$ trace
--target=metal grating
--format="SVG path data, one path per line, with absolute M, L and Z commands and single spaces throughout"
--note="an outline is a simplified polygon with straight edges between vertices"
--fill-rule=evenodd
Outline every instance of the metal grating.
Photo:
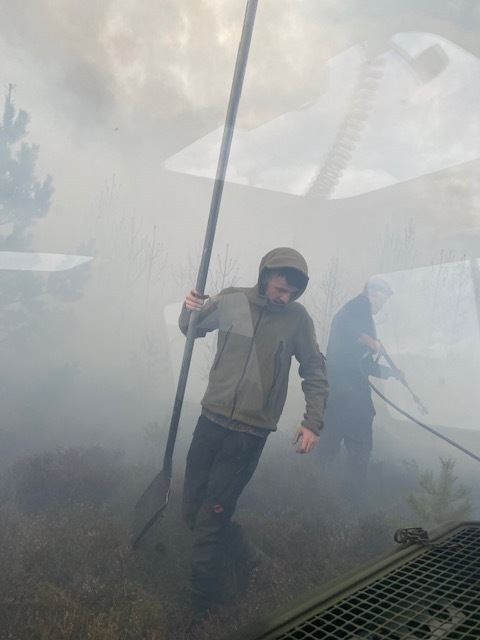
M 269 632 L 255 638 L 269 640 L 480 640 L 480 528 L 472 523 L 448 538 L 423 550 L 412 559 L 403 562 L 379 577 L 374 575 L 369 584 L 365 585 L 329 606 L 321 603 L 309 607 L 306 613 L 297 613 L 275 633 Z

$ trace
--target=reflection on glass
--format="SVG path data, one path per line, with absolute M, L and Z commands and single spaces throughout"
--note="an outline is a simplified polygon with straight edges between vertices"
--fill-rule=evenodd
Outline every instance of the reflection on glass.
M 49 272 L 60 271 L 65 271 L 89 262 L 92 258 L 91 257 L 74 255 L 27 252 L 16 252 L 0 251 L 0 270 L 37 271 L 45 271 Z
M 441 426 L 479 430 L 480 399 L 477 391 L 480 366 L 480 324 L 478 314 L 478 296 L 475 278 L 479 262 L 465 260 L 392 273 L 385 275 L 395 292 L 378 323 L 382 338 L 395 360 L 407 374 L 411 385 L 429 408 L 428 422 Z M 409 396 L 399 385 L 388 384 L 388 392 L 391 398 L 407 410 L 415 410 L 415 404 Z
M 395 34 L 381 51 L 372 56 L 367 45 L 356 45 L 328 61 L 328 88 L 323 94 L 298 110 L 284 114 L 252 130 L 236 130 L 227 179 L 235 183 L 299 195 L 314 194 L 330 198 L 346 198 L 385 187 L 472 160 L 480 157 L 480 124 L 476 105 L 480 84 L 480 62 L 477 57 L 444 38 L 434 34 L 408 32 Z M 217 129 L 171 157 L 165 163 L 166 168 L 188 174 L 213 178 L 222 129 Z

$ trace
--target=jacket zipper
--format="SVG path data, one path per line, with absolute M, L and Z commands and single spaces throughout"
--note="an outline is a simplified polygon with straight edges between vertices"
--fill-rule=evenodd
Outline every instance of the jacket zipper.
M 231 409 L 230 419 L 232 419 L 235 411 L 237 401 L 238 391 L 245 375 L 246 370 L 250 359 L 254 344 L 254 341 L 260 321 L 262 317 L 264 309 L 262 308 L 256 323 L 254 327 L 252 338 L 248 353 L 242 373 L 236 387 L 233 398 L 232 411 Z
M 212 369 L 216 370 L 219 363 L 222 355 L 227 343 L 230 334 L 233 326 L 233 324 L 231 324 L 225 335 L 225 338 L 222 346 L 221 349 L 217 355 Z
M 281 341 L 275 353 L 274 360 L 274 372 L 272 384 L 267 402 L 269 402 L 273 393 L 275 387 L 280 373 L 280 361 L 284 346 L 284 342 Z

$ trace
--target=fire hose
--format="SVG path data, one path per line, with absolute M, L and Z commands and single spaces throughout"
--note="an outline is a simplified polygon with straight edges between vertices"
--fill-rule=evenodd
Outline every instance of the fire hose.
M 480 462 L 480 456 L 479 456 L 447 437 L 443 435 L 436 430 L 422 422 L 398 406 L 383 394 L 373 383 L 369 381 L 369 384 L 373 391 L 386 403 L 412 422 L 453 446 L 478 462 Z

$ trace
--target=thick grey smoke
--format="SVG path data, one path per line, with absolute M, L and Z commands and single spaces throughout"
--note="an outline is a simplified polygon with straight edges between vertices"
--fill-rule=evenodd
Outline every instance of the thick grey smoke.
M 41 326 L 60 337 L 55 352 L 56 371 L 36 397 L 45 423 L 53 424 L 56 443 L 82 437 L 122 444 L 123 435 L 142 441 L 144 427 L 158 422 L 165 431 L 182 343 L 171 313 L 194 280 L 213 185 L 208 178 L 166 170 L 164 162 L 222 126 L 244 9 L 242 1 L 182 0 L 157 3 L 115 0 L 99 3 L 1 2 L 0 39 L 2 86 L 14 83 L 13 100 L 30 115 L 28 141 L 39 144 L 37 175 L 53 174 L 55 191 L 48 214 L 34 227 L 30 250 L 63 253 L 89 252 L 95 258 L 79 299 L 41 319 Z M 479 65 L 473 25 L 479 16 L 474 2 L 383 3 L 381 12 L 377 3 L 264 0 L 260 5 L 239 116 L 239 143 L 246 139 L 241 166 L 231 163 L 240 184 L 226 184 L 213 256 L 237 261 L 236 284 L 253 284 L 259 258 L 274 245 L 294 246 L 306 255 L 312 276 L 305 301 L 316 317 L 317 330 L 324 348 L 332 315 L 347 298 L 357 293 L 370 275 L 478 257 L 480 223 L 476 182 L 479 121 L 464 79 Z M 330 198 L 342 148 L 330 164 L 324 161 L 348 115 L 356 71 L 367 57 L 387 57 L 394 63 L 377 92 L 348 165 L 344 168 L 336 199 Z M 408 42 L 407 53 L 415 58 L 415 46 L 444 43 L 458 83 L 453 82 L 451 64 L 431 82 L 420 83 L 391 45 Z M 212 344 L 197 353 L 188 400 L 197 406 Z M 292 377 L 292 399 L 282 425 L 291 430 L 303 411 L 297 378 Z M 284 189 L 293 171 L 304 177 L 306 164 L 310 189 Z M 213 291 L 221 280 L 222 266 L 213 265 L 208 287 Z M 263 161 L 263 171 L 276 179 L 256 183 L 256 171 Z M 70 321 L 55 329 L 52 320 L 66 313 Z M 214 166 L 218 144 L 209 146 L 210 166 Z M 468 137 L 467 143 L 455 142 L 457 127 Z M 331 60 L 344 60 L 331 77 Z M 344 86 L 342 95 L 331 92 L 335 82 Z M 66 283 L 53 283 L 66 297 Z M 261 137 L 270 126 L 277 134 Z M 38 447 L 51 441 L 38 437 Z M 292 121 L 304 123 L 292 131 Z M 63 393 L 55 393 L 61 379 Z
M 5 567 L 2 598 L 12 604 L 0 612 L 0 625 L 14 637 L 64 637 L 66 625 L 83 637 L 168 637 L 167 620 L 180 629 L 183 619 L 191 539 L 179 516 L 183 467 L 215 352 L 216 334 L 196 342 L 174 458 L 171 510 L 153 536 L 164 545 L 139 563 L 126 553 L 126 525 L 134 503 L 161 466 L 184 344 L 177 322 L 183 298 L 195 282 L 211 198 L 213 177 L 245 5 L 244 0 L 113 0 L 74 2 L 55 0 L 0 1 L 0 246 L 0 437 L 0 563 Z M 275 246 L 293 247 L 305 255 L 311 280 L 301 301 L 312 315 L 321 350 L 326 350 L 332 316 L 377 273 L 395 292 L 375 320 L 379 337 L 431 413 L 420 417 L 411 395 L 394 378 L 377 383 L 383 392 L 413 414 L 480 456 L 478 383 L 480 367 L 480 242 L 478 73 L 480 14 L 476 0 L 302 0 L 260 0 L 206 290 L 211 295 L 228 286 L 252 286 L 257 280 L 259 259 Z M 276 433 L 269 436 L 258 470 L 239 503 L 239 519 L 268 560 L 246 602 L 237 593 L 220 626 L 225 631 L 284 603 L 390 548 L 395 526 L 438 526 L 450 518 L 479 517 L 478 463 L 407 421 L 375 398 L 374 444 L 363 511 L 345 490 L 345 455 L 328 471 L 314 455 L 297 456 L 291 441 L 306 410 L 296 360 L 292 361 L 288 399 Z M 12 270 L 9 251 L 17 252 L 18 265 L 35 266 L 31 253 L 91 256 L 88 262 L 63 272 Z M 39 266 L 57 264 L 53 257 Z

